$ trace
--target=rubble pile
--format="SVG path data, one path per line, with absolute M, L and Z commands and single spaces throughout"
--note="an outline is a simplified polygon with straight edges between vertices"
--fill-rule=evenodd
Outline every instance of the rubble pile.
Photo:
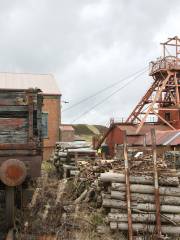
M 105 216 L 102 215 L 101 210 L 101 206 L 100 187 L 98 190 L 98 181 L 96 181 L 79 177 L 58 180 L 57 175 L 50 173 L 51 174 L 44 173 L 40 179 L 39 179 L 30 204 L 27 207 L 24 212 L 23 216 L 19 216 L 21 225 L 17 227 L 16 238 L 24 240 L 42 239 L 71 240 L 82 240 L 86 239 L 88 240 L 92 239 L 97 240 L 107 240 L 114 239 L 108 229 L 104 227 L 103 232 L 99 225 L 104 225 Z
M 23 220 L 20 228 L 20 232 L 16 234 L 18 239 L 26 240 L 39 239 L 57 239 L 61 240 L 66 239 L 66 240 L 75 239 L 75 232 L 81 229 L 82 226 L 85 230 L 92 227 L 89 223 L 78 218 L 78 216 L 76 213 L 76 206 L 73 199 L 76 197 L 76 192 L 72 192 L 69 185 L 66 180 L 51 179 L 47 178 L 41 178 L 41 182 L 39 182 L 37 187 L 35 191 L 31 202 L 28 207 L 24 213 Z M 33 217 L 36 216 L 36 218 Z

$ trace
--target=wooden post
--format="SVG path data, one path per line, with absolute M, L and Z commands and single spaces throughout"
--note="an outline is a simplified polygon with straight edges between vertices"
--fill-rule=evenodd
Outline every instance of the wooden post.
M 127 203 L 128 220 L 128 238 L 129 240 L 133 240 L 133 234 L 132 223 L 131 208 L 131 204 L 130 187 L 129 172 L 128 159 L 128 155 L 127 142 L 127 138 L 126 131 L 124 131 L 124 155 L 125 171 L 125 179 L 126 187 Z
M 75 166 L 77 166 L 78 160 L 78 154 L 79 153 L 75 152 Z
M 5 188 L 6 194 L 6 207 L 5 205 L 6 211 L 6 224 L 7 230 L 13 227 L 14 225 L 14 210 L 15 212 L 14 205 L 14 192 L 15 188 L 13 187 L 6 186 Z
M 160 207 L 160 202 L 159 187 L 158 178 L 157 163 L 157 159 L 156 142 L 155 129 L 151 129 L 152 148 L 153 154 L 154 173 L 154 178 L 155 194 L 155 198 L 156 214 L 156 228 L 158 239 L 162 238 L 161 237 L 161 224 Z
M 143 146 L 146 147 L 146 135 L 144 135 L 143 138 Z
M 28 118 L 29 131 L 29 135 L 28 138 L 29 136 L 29 141 L 30 143 L 33 139 L 33 107 L 34 109 L 33 102 L 33 96 L 31 92 L 29 92 L 27 93 L 28 99 L 28 111 L 29 115 L 28 113 L 29 120 Z

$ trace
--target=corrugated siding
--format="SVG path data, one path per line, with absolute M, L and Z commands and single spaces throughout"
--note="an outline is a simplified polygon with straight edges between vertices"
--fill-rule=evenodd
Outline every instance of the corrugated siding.
M 156 131 L 156 144 L 159 145 L 169 145 L 173 146 L 178 145 L 180 144 L 180 130 L 173 130 L 171 131 Z M 151 135 L 152 134 L 148 133 L 146 139 L 146 141 L 147 145 L 151 145 Z

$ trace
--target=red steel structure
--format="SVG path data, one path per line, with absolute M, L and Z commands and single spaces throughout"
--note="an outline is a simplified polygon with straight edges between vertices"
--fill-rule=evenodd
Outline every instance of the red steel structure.
M 156 61 L 150 63 L 150 70 L 149 75 L 153 77 L 154 81 L 153 83 L 146 93 L 134 109 L 128 118 L 127 117 L 126 123 L 135 123 L 139 125 L 135 133 L 139 133 L 144 123 L 147 122 L 150 115 L 155 117 L 156 123 L 165 124 L 169 126 L 173 130 L 180 128 L 180 39 L 176 36 L 172 38 L 168 38 L 168 41 L 161 43 L 163 48 L 163 57 L 158 58 Z

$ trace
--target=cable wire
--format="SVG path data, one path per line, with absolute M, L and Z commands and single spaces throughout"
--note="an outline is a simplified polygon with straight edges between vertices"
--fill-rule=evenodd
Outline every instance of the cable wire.
M 88 110 L 87 110 L 81 114 L 71 122 L 73 123 L 79 119 L 83 116 L 90 112 L 91 111 L 95 108 L 103 103 L 108 99 L 110 98 L 118 92 L 123 89 L 139 77 L 145 73 L 147 69 L 146 70 L 142 72 L 132 79 L 126 83 L 126 84 L 119 88 L 115 91 L 109 95 L 105 98 L 104 98 L 99 102 L 92 107 Z
M 106 87 L 87 97 L 83 99 L 76 103 L 75 103 L 71 106 L 61 111 L 64 112 L 69 111 L 71 109 L 92 98 L 93 97 L 94 97 L 111 88 L 123 82 L 137 74 L 146 69 L 148 67 L 144 67 L 146 68 L 141 69 L 138 71 L 136 71 L 136 72 L 129 75 L 123 78 L 119 81 L 114 82 L 113 84 L 109 85 Z

